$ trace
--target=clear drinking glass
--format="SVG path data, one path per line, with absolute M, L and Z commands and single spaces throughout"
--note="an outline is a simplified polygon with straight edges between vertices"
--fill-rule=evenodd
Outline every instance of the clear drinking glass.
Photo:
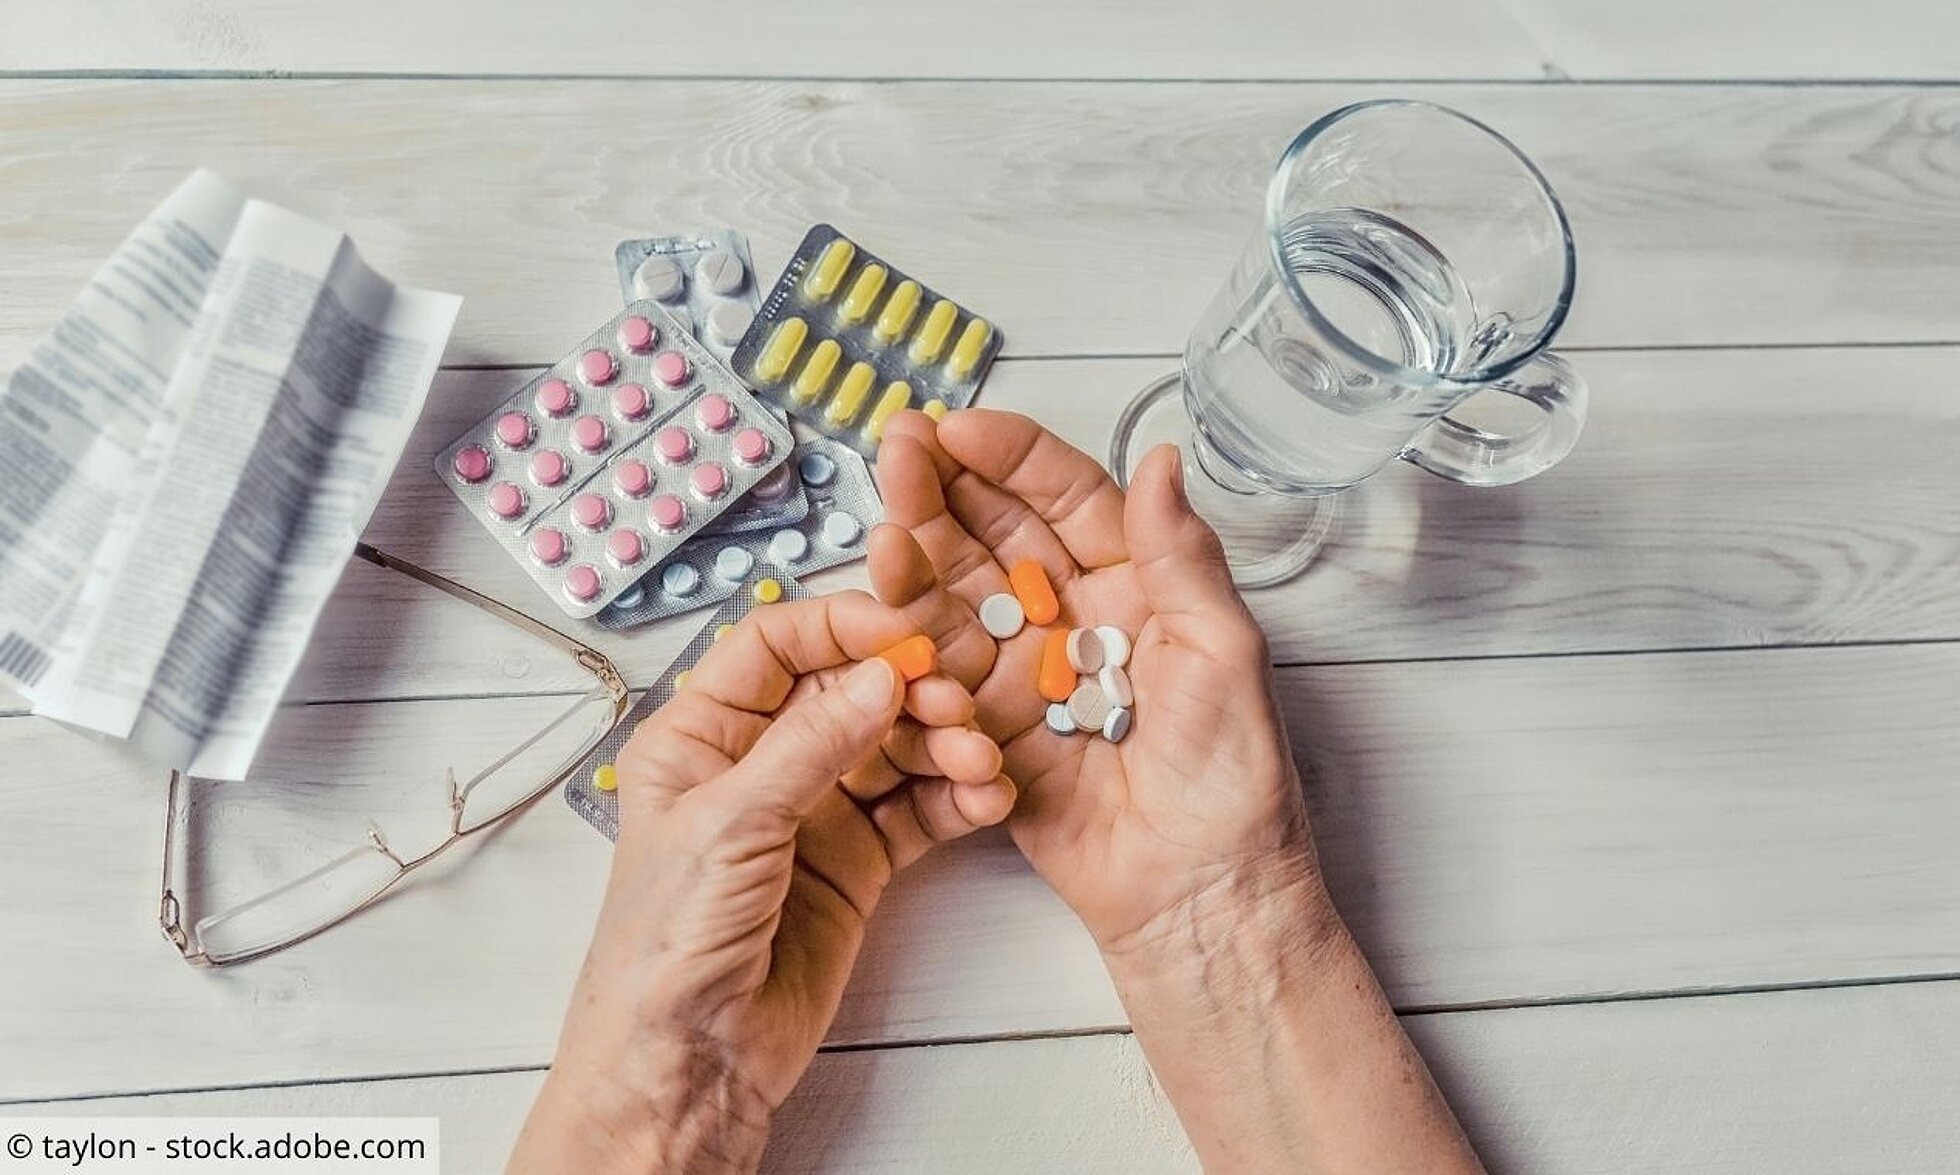
M 1473 118 L 1429 103 L 1379 100 L 1338 109 L 1304 129 L 1288 146 L 1270 180 L 1263 221 L 1188 340 L 1181 371 L 1151 384 L 1125 411 L 1112 442 L 1111 467 L 1122 484 L 1151 446 L 1175 441 L 1204 476 L 1186 478 L 1193 505 L 1221 531 L 1238 583 L 1254 587 L 1285 580 L 1307 566 L 1339 515 L 1339 494 L 1399 457 L 1447 479 L 1474 486 L 1510 485 L 1546 470 L 1569 452 L 1584 425 L 1585 386 L 1568 365 L 1545 349 L 1563 322 L 1574 292 L 1575 260 L 1567 216 L 1541 173 L 1514 145 Z M 1476 425 L 1461 416 L 1466 399 L 1497 391 L 1528 407 L 1499 424 L 1481 402 Z

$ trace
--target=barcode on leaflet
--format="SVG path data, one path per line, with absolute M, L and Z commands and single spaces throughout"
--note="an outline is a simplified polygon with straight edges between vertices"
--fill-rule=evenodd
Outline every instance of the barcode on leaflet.
M 17 680 L 29 686 L 36 684 L 49 665 L 49 656 L 42 649 L 19 634 L 11 632 L 0 638 L 0 669 Z

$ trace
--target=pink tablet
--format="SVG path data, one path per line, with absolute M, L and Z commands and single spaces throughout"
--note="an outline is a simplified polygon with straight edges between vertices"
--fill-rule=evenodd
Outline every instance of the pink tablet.
M 501 415 L 496 422 L 495 431 L 499 442 L 509 449 L 522 449 L 530 445 L 535 435 L 535 430 L 530 417 L 522 412 L 512 411 Z
M 615 389 L 613 395 L 614 410 L 623 420 L 636 421 L 645 417 L 651 409 L 651 401 L 648 391 L 643 385 L 636 383 L 624 383 Z
M 671 533 L 682 529 L 687 521 L 687 508 L 680 498 L 672 494 L 661 494 L 652 499 L 648 508 L 648 517 L 651 524 L 657 529 L 663 532 Z
M 469 444 L 458 450 L 453 457 L 453 467 L 457 476 L 466 482 L 479 483 L 488 477 L 492 469 L 491 457 L 486 449 L 476 444 Z
M 582 353 L 579 362 L 579 375 L 589 385 L 599 386 L 608 383 L 618 374 L 618 363 L 608 351 L 593 349 Z
M 608 535 L 606 543 L 608 558 L 619 567 L 629 567 L 641 561 L 645 554 L 645 545 L 640 533 L 631 529 L 618 529 Z
M 568 416 L 577 406 L 577 394 L 569 383 L 561 379 L 545 379 L 539 385 L 534 397 L 538 410 L 554 418 Z
M 685 429 L 675 426 L 667 426 L 655 434 L 654 446 L 661 459 L 670 464 L 681 464 L 690 459 L 694 452 L 694 442 L 692 437 Z
M 719 393 L 708 393 L 700 398 L 697 404 L 696 418 L 701 427 L 712 432 L 723 432 L 736 421 L 736 410 L 727 397 Z
M 593 531 L 603 529 L 611 520 L 611 507 L 607 499 L 597 493 L 582 493 L 574 497 L 570 505 L 570 512 L 574 521 L 581 527 Z
M 569 471 L 568 463 L 562 454 L 552 449 L 542 449 L 533 456 L 530 465 L 530 476 L 537 485 L 547 488 L 559 485 L 565 481 Z
M 615 488 L 621 493 L 629 497 L 637 498 L 645 496 L 650 490 L 653 482 L 652 472 L 644 462 L 636 459 L 629 459 L 619 463 L 614 472 L 613 481 Z
M 617 337 L 621 346 L 630 351 L 637 353 L 643 353 L 651 350 L 659 337 L 657 328 L 648 318 L 638 315 L 632 315 L 624 319 L 618 328 Z
M 517 485 L 507 481 L 494 484 L 486 494 L 487 505 L 490 511 L 498 517 L 507 520 L 515 519 L 525 512 L 527 505 L 526 495 Z
M 609 431 L 604 421 L 595 416 L 587 415 L 574 422 L 571 429 L 571 434 L 574 442 L 579 448 L 588 453 L 596 453 L 606 448 L 609 441 Z
M 695 467 L 690 474 L 690 485 L 696 494 L 705 499 L 717 498 L 727 491 L 729 479 L 727 469 L 718 463 L 708 462 Z
M 651 363 L 653 373 L 656 379 L 670 389 L 680 387 L 687 382 L 691 373 L 691 368 L 685 356 L 675 351 L 663 351 L 654 357 Z
M 553 528 L 545 527 L 533 532 L 529 540 L 530 553 L 535 560 L 544 566 L 555 566 L 564 561 L 568 553 L 567 538 L 563 532 Z
M 565 573 L 564 590 L 569 597 L 581 603 L 588 602 L 597 597 L 601 588 L 601 578 L 597 570 L 590 565 L 580 564 L 571 568 Z
M 769 438 L 760 430 L 752 428 L 744 428 L 736 433 L 732 441 L 731 447 L 737 459 L 746 465 L 753 466 L 761 464 L 767 460 L 771 453 L 772 448 Z

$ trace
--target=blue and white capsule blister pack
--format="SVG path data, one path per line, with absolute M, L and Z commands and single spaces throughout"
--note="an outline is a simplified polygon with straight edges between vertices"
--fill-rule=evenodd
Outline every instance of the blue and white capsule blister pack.
M 763 397 L 783 406 L 801 422 L 874 458 L 887 419 L 904 408 L 919 408 L 935 416 L 971 403 L 1002 345 L 999 333 L 988 321 L 886 263 L 825 223 L 812 227 L 762 303 L 752 325 L 735 350 L 731 365 Z
M 663 307 L 645 300 L 631 304 L 437 455 L 437 475 L 566 613 L 579 619 L 593 615 L 787 461 L 795 442 L 790 430 Z
M 630 239 L 616 245 L 615 262 L 624 301 L 654 300 L 670 311 L 705 347 L 727 362 L 754 317 L 760 293 L 746 236 L 734 229 Z M 705 528 L 705 533 L 724 534 L 791 524 L 808 514 L 808 505 L 793 463 L 784 463 L 742 500 Z M 786 421 L 788 415 L 779 405 L 763 402 Z
M 711 646 L 752 610 L 784 601 L 809 598 L 812 594 L 783 569 L 759 563 L 735 593 L 727 598 L 603 741 L 574 767 L 562 791 L 569 807 L 610 840 L 618 839 L 619 815 L 615 761 L 638 725 L 673 697 L 684 682 L 685 674 L 697 664 Z
M 793 455 L 811 503 L 807 516 L 789 527 L 734 535 L 697 535 L 595 617 L 599 624 L 611 630 L 629 629 L 673 615 L 713 605 L 733 595 L 755 566 L 773 564 L 802 576 L 865 557 L 869 530 L 884 519 L 883 508 L 869 467 L 856 451 L 828 438 L 818 437 L 798 443 Z

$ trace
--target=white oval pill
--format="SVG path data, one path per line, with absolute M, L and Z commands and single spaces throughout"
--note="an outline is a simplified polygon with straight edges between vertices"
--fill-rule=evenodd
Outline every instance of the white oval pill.
M 754 557 L 747 549 L 737 546 L 730 546 L 722 549 L 715 558 L 714 568 L 717 576 L 728 581 L 739 581 L 749 574 L 754 565 Z
M 685 275 L 680 265 L 672 257 L 656 254 L 649 256 L 640 263 L 633 275 L 634 292 L 638 298 L 668 301 L 679 296 L 684 289 Z
M 1019 600 L 1012 594 L 998 593 L 983 599 L 979 609 L 979 619 L 988 632 L 998 640 L 1006 640 L 1016 635 L 1025 625 L 1025 611 Z
M 1127 664 L 1132 648 L 1130 637 L 1119 628 L 1109 625 L 1097 626 L 1095 631 L 1103 646 L 1103 660 L 1105 665 L 1121 667 Z
M 826 541 L 837 547 L 848 547 L 857 543 L 863 534 L 863 525 L 856 517 L 848 512 L 840 510 L 831 514 L 822 521 L 822 534 Z
M 1129 733 L 1132 723 L 1132 712 L 1126 708 L 1117 708 L 1110 711 L 1105 720 L 1101 729 L 1102 736 L 1111 743 L 1118 743 Z
M 1070 714 L 1066 703 L 1056 702 L 1047 706 L 1045 719 L 1048 729 L 1061 735 L 1077 734 L 1078 728 Z
M 1097 682 L 1085 678 L 1071 694 L 1067 702 L 1070 717 L 1081 730 L 1099 730 L 1112 708 Z
M 1115 665 L 1105 665 L 1097 674 L 1098 686 L 1113 707 L 1130 707 L 1134 702 L 1134 695 L 1132 683 L 1123 669 Z
M 1066 645 L 1067 655 L 1072 666 L 1079 674 L 1093 674 L 1102 668 L 1104 661 L 1103 643 L 1095 629 L 1075 629 L 1069 634 Z
M 806 536 L 798 530 L 786 528 L 778 531 L 770 538 L 768 546 L 768 555 L 771 561 L 781 564 L 790 564 L 801 560 L 807 556 L 810 544 Z
M 702 576 L 691 564 L 680 562 L 669 564 L 662 572 L 661 579 L 663 590 L 673 596 L 688 596 L 699 588 Z

